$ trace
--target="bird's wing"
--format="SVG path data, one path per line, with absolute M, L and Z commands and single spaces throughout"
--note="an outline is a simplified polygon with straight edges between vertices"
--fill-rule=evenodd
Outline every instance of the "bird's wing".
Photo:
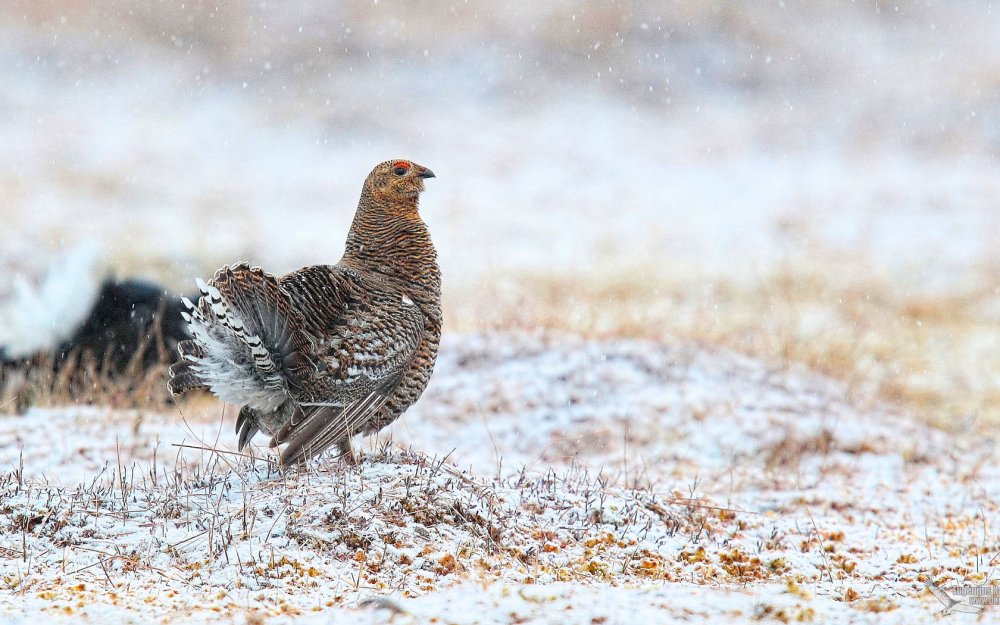
M 412 360 L 425 330 L 426 320 L 419 307 L 397 286 L 369 273 L 362 273 L 347 267 L 338 265 L 305 268 L 282 278 L 282 288 L 289 292 L 302 318 L 303 330 L 309 339 L 309 346 L 291 359 L 300 368 L 294 371 L 295 383 L 290 385 L 290 399 L 302 405 L 346 406 L 374 391 L 406 368 Z
M 312 343 L 310 353 L 301 355 L 300 362 L 309 363 L 296 373 L 299 383 L 292 386 L 291 398 L 303 408 L 289 422 L 275 442 L 288 441 L 288 446 L 282 454 L 282 463 L 302 461 L 363 430 L 367 422 L 386 402 L 415 356 L 425 329 L 426 320 L 419 307 L 398 288 L 378 278 L 339 265 L 331 267 L 306 268 L 282 278 L 282 287 L 289 291 L 299 306 Z
M 285 465 L 298 464 L 321 453 L 340 441 L 346 440 L 363 429 L 366 421 L 385 404 L 392 390 L 398 382 L 398 377 L 389 381 L 360 399 L 344 407 L 334 406 L 305 406 L 300 421 L 290 421 L 287 433 L 282 433 L 283 439 L 287 444 L 280 457 L 280 464 Z

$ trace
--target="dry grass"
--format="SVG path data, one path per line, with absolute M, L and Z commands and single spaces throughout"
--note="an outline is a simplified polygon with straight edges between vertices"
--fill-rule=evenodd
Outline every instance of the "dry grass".
M 116 362 L 112 348 L 99 355 L 90 350 L 77 348 L 57 360 L 53 354 L 41 354 L 28 361 L 16 364 L 0 365 L 0 414 L 22 412 L 32 406 L 51 406 L 69 403 L 97 404 L 115 408 L 136 407 L 163 408 L 171 401 L 166 388 L 167 371 L 173 357 L 164 340 L 158 316 L 154 322 L 155 331 L 139 342 L 137 348 L 123 365 Z
M 501 281 L 473 288 L 457 287 L 446 294 L 447 325 L 450 331 L 531 329 L 573 333 L 596 338 L 633 337 L 686 342 L 731 350 L 761 358 L 779 369 L 802 365 L 844 382 L 860 407 L 884 401 L 938 426 L 974 418 L 991 426 L 1000 422 L 1000 361 L 995 356 L 1000 340 L 996 333 L 1000 296 L 989 280 L 996 271 L 984 267 L 974 287 L 943 293 L 910 293 L 887 277 L 871 275 L 859 261 L 829 260 L 825 263 L 798 264 L 755 278 L 709 278 L 680 270 L 610 271 L 603 275 L 509 276 Z M 147 370 L 132 365 L 124 378 L 101 374 L 92 355 L 70 359 L 71 366 L 55 373 L 47 362 L 29 369 L 4 370 L 0 410 L 9 411 L 30 405 L 50 405 L 75 401 L 123 406 L 162 406 L 166 363 Z
M 859 405 L 886 401 L 940 427 L 975 417 L 992 426 L 1000 422 L 1000 361 L 996 357 L 1000 295 L 989 279 L 996 272 L 984 267 L 975 286 L 957 293 L 910 293 L 889 278 L 872 275 L 860 260 L 836 259 L 823 264 L 797 264 L 753 279 L 714 277 L 660 269 L 612 272 L 605 275 L 521 276 L 484 287 L 471 299 L 467 291 L 449 305 L 449 329 L 514 328 L 541 328 L 603 338 L 623 336 L 689 342 L 732 350 L 764 359 L 775 367 L 806 366 L 844 382 Z
M 0 367 L 0 413 L 19 413 L 31 406 L 52 406 L 70 403 L 97 404 L 115 408 L 136 407 L 164 407 L 168 399 L 165 386 L 167 364 L 159 364 L 147 369 L 131 369 L 122 375 L 113 375 L 98 369 L 96 359 L 89 353 L 81 357 L 74 356 L 71 363 L 55 369 L 48 359 L 39 359 L 26 366 Z
M 6 589 L 69 607 L 72 615 L 87 602 L 109 603 L 162 613 L 176 607 L 184 594 L 211 587 L 226 612 L 240 609 L 236 597 L 243 588 L 281 590 L 265 598 L 264 609 L 278 613 L 290 608 L 296 613 L 321 600 L 326 607 L 354 603 L 376 592 L 411 597 L 445 588 L 467 579 L 484 583 L 513 577 L 528 585 L 545 580 L 588 583 L 686 579 L 695 569 L 711 579 L 722 574 L 707 565 L 715 540 L 738 533 L 743 512 L 679 494 L 663 497 L 651 491 L 614 488 L 582 471 L 489 480 L 467 474 L 440 460 L 408 452 L 380 452 L 377 460 L 354 467 L 326 466 L 304 473 L 279 473 L 271 462 L 247 461 L 248 456 L 194 446 L 203 453 L 200 462 L 142 468 L 119 464 L 106 476 L 68 493 L 25 478 L 20 468 L 0 476 L 0 524 L 7 537 L 6 558 L 27 564 L 0 577 Z M 779 576 L 757 557 L 728 564 L 734 578 L 768 579 Z M 653 539 L 689 546 L 701 556 L 673 563 L 649 548 Z M 120 599 L 114 591 L 124 586 L 132 590 Z

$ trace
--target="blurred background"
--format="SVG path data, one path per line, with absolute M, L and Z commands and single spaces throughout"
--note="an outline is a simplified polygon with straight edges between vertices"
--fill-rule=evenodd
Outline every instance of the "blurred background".
M 181 293 L 223 264 L 244 259 L 276 273 L 339 259 L 363 179 L 377 161 L 408 157 L 436 171 L 420 207 L 439 250 L 446 290 L 446 331 L 537 329 L 604 337 L 641 337 L 735 349 L 783 367 L 805 365 L 844 380 L 859 401 L 887 401 L 938 424 L 996 423 L 1000 417 L 1000 36 L 1000 7 L 970 0 L 877 1 L 523 1 L 170 2 L 27 0 L 6 2 L 0 16 L 0 267 L 5 275 L 42 276 L 48 264 L 82 243 L 96 244 L 102 269 L 114 275 L 147 277 Z

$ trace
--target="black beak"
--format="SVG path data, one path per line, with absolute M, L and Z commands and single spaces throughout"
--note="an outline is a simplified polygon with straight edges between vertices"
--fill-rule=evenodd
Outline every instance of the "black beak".
M 422 178 L 432 178 L 436 177 L 433 171 L 429 169 L 425 168 L 416 176 Z

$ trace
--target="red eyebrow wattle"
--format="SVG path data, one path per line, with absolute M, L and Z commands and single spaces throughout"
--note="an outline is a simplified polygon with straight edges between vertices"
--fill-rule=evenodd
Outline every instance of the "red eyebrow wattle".
M 409 169 L 410 166 L 409 163 L 402 161 L 398 162 L 396 162 L 393 166 L 393 168 L 400 168 Z

